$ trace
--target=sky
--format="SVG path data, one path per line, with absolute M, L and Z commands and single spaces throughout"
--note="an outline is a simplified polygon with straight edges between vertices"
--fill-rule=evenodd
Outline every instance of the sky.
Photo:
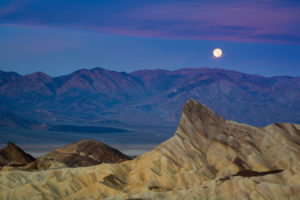
M 267 76 L 283 75 L 300 76 L 300 0 L 294 0 L 204 0 L 200 1 L 192 0 L 107 0 L 17 0 L 0 0 L 0 70 L 7 71 L 15 71 L 21 74 L 26 74 L 38 71 L 42 71 L 52 76 L 67 74 L 82 68 L 102 67 L 110 70 L 131 72 L 142 69 L 158 69 L 175 70 L 181 68 L 196 68 L 203 67 L 220 68 Z M 216 48 L 222 48 L 224 55 L 217 59 L 213 57 L 212 52 Z

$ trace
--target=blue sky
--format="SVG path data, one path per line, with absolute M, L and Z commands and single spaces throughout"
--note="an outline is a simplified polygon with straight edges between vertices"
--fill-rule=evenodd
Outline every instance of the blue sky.
M 101 67 L 113 70 L 130 72 L 141 69 L 164 69 L 171 70 L 189 67 L 208 67 L 230 69 L 267 76 L 280 75 L 300 76 L 300 1 L 290 0 L 254 0 L 250 1 L 230 0 L 226 1 L 214 0 L 197 1 L 193 0 L 183 1 L 174 0 L 170 1 L 153 1 L 135 0 L 129 1 L 113 0 L 109 1 L 83 0 L 41 0 L 37 1 L 29 0 L 12 1 L 8 0 L 1 0 L 0 5 L 0 70 L 18 72 L 25 75 L 39 70 L 54 76 L 65 74 L 83 68 Z M 212 50 L 218 47 L 223 50 L 224 56 L 219 59 L 212 58 Z

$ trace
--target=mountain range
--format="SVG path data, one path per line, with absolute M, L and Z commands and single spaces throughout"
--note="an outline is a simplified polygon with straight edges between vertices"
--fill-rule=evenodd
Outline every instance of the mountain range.
M 0 115 L 16 116 L 18 120 L 23 119 L 51 124 L 69 124 L 96 125 L 101 124 L 146 126 L 150 120 L 153 125 L 162 126 L 169 123 L 175 126 L 180 116 L 182 106 L 188 99 L 192 98 L 210 107 L 220 114 L 228 119 L 257 126 L 264 126 L 271 123 L 280 122 L 289 122 L 300 123 L 300 77 L 279 76 L 273 77 L 265 77 L 221 69 L 201 68 L 189 68 L 172 71 L 162 70 L 142 70 L 129 73 L 112 71 L 100 68 L 89 69 L 81 69 L 70 74 L 57 77 L 51 77 L 45 73 L 39 72 L 23 76 L 13 72 L 0 72 Z M 1 117 L 6 119 L 5 124 L 13 124 L 14 118 Z M 9 119 L 13 122 L 8 123 Z

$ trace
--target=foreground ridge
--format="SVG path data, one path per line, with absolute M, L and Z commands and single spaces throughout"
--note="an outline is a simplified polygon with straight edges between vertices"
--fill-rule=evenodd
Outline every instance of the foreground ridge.
M 158 146 L 153 150 L 130 161 L 126 161 L 119 164 L 103 164 L 90 167 L 54 169 L 38 172 L 31 172 L 13 171 L 0 173 L 0 199 L 78 199 L 127 199 L 134 198 L 157 199 L 239 199 L 243 198 L 250 199 L 297 199 L 300 195 L 300 125 L 285 123 L 272 124 L 266 127 L 255 127 L 226 120 L 205 106 L 190 99 L 183 107 L 182 114 L 177 130 L 173 137 Z

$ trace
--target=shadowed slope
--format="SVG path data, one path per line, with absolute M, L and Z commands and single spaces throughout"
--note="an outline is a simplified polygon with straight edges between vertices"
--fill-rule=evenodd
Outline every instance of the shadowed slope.
M 26 153 L 12 142 L 8 142 L 7 146 L 1 149 L 0 150 L 0 167 L 7 166 L 5 165 L 16 166 L 20 166 L 25 165 L 35 160 L 32 156 Z
M 119 163 L 130 159 L 130 157 L 115 149 L 103 143 L 97 141 L 85 139 L 86 140 L 81 140 L 72 144 L 59 148 L 45 155 L 40 157 L 34 161 L 23 167 L 18 169 L 25 170 L 42 170 L 59 168 L 74 167 L 86 167 L 100 164 L 105 163 Z
M 103 143 L 92 140 L 85 139 L 87 140 L 82 140 L 66 146 L 62 147 L 51 152 L 42 157 L 42 159 L 46 158 L 56 160 L 60 162 L 64 163 L 70 167 L 79 167 L 95 165 L 103 163 L 117 163 L 125 161 L 130 159 L 128 156 L 113 148 Z

